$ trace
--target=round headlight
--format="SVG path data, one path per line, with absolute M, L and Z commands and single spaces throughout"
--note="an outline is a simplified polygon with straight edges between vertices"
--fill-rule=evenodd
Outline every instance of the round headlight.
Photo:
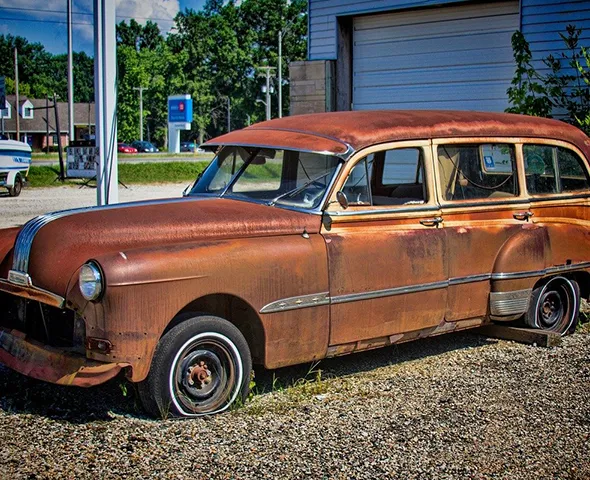
M 79 285 L 82 296 L 89 301 L 98 299 L 102 293 L 103 289 L 103 282 L 101 270 L 99 268 L 94 262 L 90 262 L 83 265 L 80 270 L 79 277 Z

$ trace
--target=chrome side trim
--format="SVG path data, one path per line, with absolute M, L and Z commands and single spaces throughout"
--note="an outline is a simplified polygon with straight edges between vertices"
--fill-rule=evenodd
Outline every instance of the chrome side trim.
M 581 262 L 573 264 L 549 267 L 545 270 L 547 274 L 560 273 L 566 272 L 579 269 L 590 268 L 590 262 Z
M 590 268 L 590 262 L 581 262 L 575 264 L 550 267 L 546 269 L 507 273 L 479 274 L 452 278 L 448 280 L 380 290 L 341 295 L 330 297 L 328 292 L 283 299 L 270 303 L 261 309 L 259 313 L 269 313 L 328 304 L 338 304 L 420 292 L 444 288 L 451 286 L 493 280 L 508 280 L 541 276 L 586 268 Z M 525 312 L 527 308 L 531 290 L 527 289 L 522 291 L 510 292 L 491 292 L 490 297 L 491 314 L 495 316 L 519 315 Z M 514 298 L 515 294 L 518 298 Z
M 333 217 L 357 216 L 370 215 L 379 215 L 397 213 L 427 212 L 431 211 L 436 212 L 440 210 L 438 206 L 409 205 L 401 205 L 396 208 L 390 208 L 375 210 L 363 210 L 337 211 L 325 212 L 328 216 Z
M 590 268 L 590 262 L 580 262 L 578 263 L 574 263 L 567 265 L 563 265 L 548 267 L 544 269 L 515 272 L 505 273 L 495 273 L 491 275 L 492 280 L 508 280 L 532 277 L 543 276 L 551 274 L 562 273 L 581 269 Z
M 491 279 L 491 274 L 480 274 L 478 275 L 471 275 L 463 277 L 454 277 L 449 280 L 449 284 L 450 286 L 483 281 L 487 281 Z
M 366 292 L 342 295 L 333 297 L 331 297 L 331 304 L 337 304 L 351 302 L 355 301 L 372 299 L 392 296 L 419 292 L 444 288 L 448 287 L 449 281 L 439 281 L 418 285 L 392 288 L 388 289 Z
M 330 298 L 328 292 L 323 292 L 323 293 L 292 297 L 272 302 L 264 306 L 260 311 L 260 313 L 272 313 L 315 306 L 326 305 L 330 303 Z
M 528 308 L 529 303 L 532 291 L 532 289 L 525 289 L 521 290 L 504 292 L 490 292 L 490 313 L 494 316 L 507 316 L 524 314 Z

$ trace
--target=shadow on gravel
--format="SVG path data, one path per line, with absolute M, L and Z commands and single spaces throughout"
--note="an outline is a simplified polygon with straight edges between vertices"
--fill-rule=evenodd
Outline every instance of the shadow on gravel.
M 146 417 L 135 393 L 135 387 L 122 376 L 116 378 L 100 386 L 89 388 L 66 387 L 47 383 L 29 378 L 12 371 L 0 364 L 0 410 L 10 413 L 29 414 L 39 415 L 56 420 L 60 420 L 75 423 L 87 423 L 97 421 L 109 421 L 113 419 L 112 413 L 137 417 Z
M 87 389 L 54 385 L 28 378 L 12 371 L 0 364 L 0 409 L 9 413 L 40 415 L 52 419 L 79 424 L 113 420 L 111 413 L 138 418 L 148 418 L 141 407 L 135 386 L 121 376 L 99 386 Z M 474 334 L 464 333 L 456 333 L 433 338 L 429 338 L 355 354 L 323 360 L 313 369 L 322 369 L 322 378 L 334 378 L 369 371 L 377 368 L 442 354 L 450 351 L 478 347 L 497 342 Z M 267 370 L 261 367 L 256 367 L 256 391 L 263 394 L 273 390 L 273 382 L 277 382 L 281 387 L 289 387 L 302 378 L 312 379 L 310 363 L 276 370 Z
M 291 386 L 301 379 L 313 380 L 315 376 L 311 370 L 317 371 L 318 369 L 322 371 L 322 378 L 330 378 L 341 377 L 373 370 L 379 368 L 437 355 L 452 351 L 483 346 L 497 343 L 497 340 L 491 339 L 471 333 L 459 332 L 409 342 L 349 355 L 322 360 L 317 365 L 309 363 L 275 370 L 267 370 L 262 367 L 256 368 L 256 390 L 261 393 L 273 391 L 273 382 L 282 387 Z

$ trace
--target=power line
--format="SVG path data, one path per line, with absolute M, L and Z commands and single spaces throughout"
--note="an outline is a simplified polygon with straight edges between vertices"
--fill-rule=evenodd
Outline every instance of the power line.
M 42 10 L 30 8 L 20 7 L 5 7 L 1 6 L 0 10 L 8 10 L 24 12 L 46 13 L 55 14 L 61 14 L 66 15 L 67 11 L 55 10 Z M 173 18 L 145 17 L 127 16 L 117 15 L 116 17 L 120 19 L 131 19 L 148 20 L 169 21 L 173 21 Z M 93 16 L 93 13 L 83 12 L 72 12 L 73 15 Z
M 68 21 L 48 20 L 40 20 L 28 18 L 3 17 L 0 17 L 0 20 L 12 21 L 21 22 L 19 21 L 26 22 L 48 23 L 61 24 L 66 24 Z M 93 25 L 93 23 L 83 22 L 72 22 L 73 24 L 78 25 Z

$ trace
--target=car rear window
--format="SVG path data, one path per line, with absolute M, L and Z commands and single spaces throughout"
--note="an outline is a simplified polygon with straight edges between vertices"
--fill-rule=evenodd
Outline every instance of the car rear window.
M 523 146 L 523 151 L 527 189 L 530 194 L 549 194 L 584 191 L 589 189 L 589 183 L 588 174 L 581 158 L 571 150 L 561 147 L 546 145 L 534 145 L 528 144 Z
M 493 199 L 514 197 L 519 195 L 517 178 L 514 146 L 507 144 L 491 144 L 439 145 L 437 150 L 440 175 L 440 185 L 443 198 L 450 201 L 480 199 Z

